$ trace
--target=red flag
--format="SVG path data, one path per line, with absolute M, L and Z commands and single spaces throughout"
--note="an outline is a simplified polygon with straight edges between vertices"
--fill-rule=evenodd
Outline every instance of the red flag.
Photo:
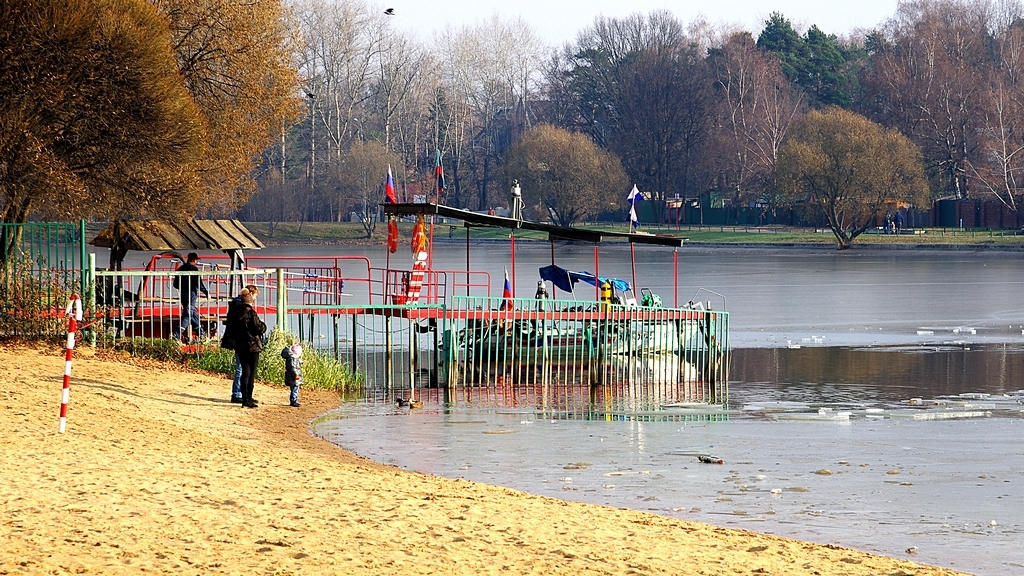
M 396 204 L 397 200 L 395 194 L 394 184 L 390 165 L 389 163 L 385 190 L 386 196 L 385 200 L 386 204 Z
M 437 150 L 436 155 L 436 165 L 435 169 L 436 185 L 436 197 L 437 203 L 440 203 L 440 199 L 443 193 L 445 186 L 442 162 L 442 156 L 440 150 Z

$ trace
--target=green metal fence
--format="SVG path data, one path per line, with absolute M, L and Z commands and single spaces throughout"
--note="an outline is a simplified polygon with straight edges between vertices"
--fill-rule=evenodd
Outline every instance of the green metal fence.
M 492 386 L 540 383 L 566 385 L 633 385 L 658 387 L 660 397 L 681 402 L 727 403 L 729 368 L 728 313 L 713 310 L 640 307 L 581 301 L 488 298 L 455 296 L 448 314 L 451 321 L 447 329 L 449 386 Z
M 0 284 L 0 337 L 40 338 L 59 336 L 67 330 L 61 316 L 71 293 L 84 293 L 86 265 L 85 222 L 75 223 L 24 223 L 14 224 L 0 223 L 0 271 L 4 275 Z

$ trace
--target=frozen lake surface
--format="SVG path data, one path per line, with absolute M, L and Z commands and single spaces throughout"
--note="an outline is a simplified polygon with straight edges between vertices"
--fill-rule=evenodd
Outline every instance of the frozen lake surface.
M 587 390 L 461 390 L 446 398 L 441 390 L 420 390 L 426 406 L 421 410 L 398 409 L 386 395 L 346 404 L 317 428 L 317 434 L 369 459 L 427 473 L 490 483 L 559 498 L 655 512 L 659 514 L 874 552 L 984 574 L 1019 574 L 1024 572 L 1024 506 L 1020 492 L 1024 467 L 1024 391 L 994 396 L 897 399 L 875 389 L 859 400 L 856 386 L 820 384 L 736 383 L 728 412 L 637 404 L 643 390 L 619 398 Z M 723 460 L 723 465 L 700 463 L 701 454 Z
M 637 283 L 662 295 L 665 302 L 711 299 L 713 307 L 730 311 L 734 352 L 727 410 L 665 406 L 674 402 L 651 389 L 520 388 L 416 391 L 426 400 L 423 410 L 395 409 L 390 392 L 377 389 L 345 405 L 317 428 L 317 433 L 367 458 L 422 472 L 503 485 L 543 495 L 619 507 L 854 548 L 987 575 L 1024 574 L 1024 403 L 1024 265 L 1016 252 L 920 252 L 742 249 L 680 249 L 678 286 L 674 291 L 672 249 L 637 248 Z M 548 244 L 519 245 L 516 256 L 518 292 L 533 293 L 537 268 L 552 262 Z M 507 244 L 473 244 L 471 266 L 491 273 L 494 295 L 510 258 Z M 628 247 L 600 247 L 600 274 L 633 280 Z M 593 247 L 558 245 L 555 262 L 568 269 L 594 270 Z M 464 244 L 437 244 L 434 268 L 466 268 Z M 359 248 L 377 263 L 384 251 Z M 722 465 L 700 463 L 701 454 L 723 460 Z

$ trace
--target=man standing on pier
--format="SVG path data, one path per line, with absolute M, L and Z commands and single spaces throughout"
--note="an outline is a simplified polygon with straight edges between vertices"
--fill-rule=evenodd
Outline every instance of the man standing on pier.
M 186 331 L 191 327 L 191 334 L 193 339 L 201 336 L 201 331 L 197 306 L 198 292 L 202 292 L 209 299 L 209 292 L 199 275 L 187 274 L 175 276 L 173 283 L 174 288 L 179 289 L 179 298 L 182 309 L 178 339 L 186 343 Z M 185 264 L 178 268 L 177 272 L 200 272 L 198 267 L 199 257 L 197 253 L 192 252 L 187 255 Z

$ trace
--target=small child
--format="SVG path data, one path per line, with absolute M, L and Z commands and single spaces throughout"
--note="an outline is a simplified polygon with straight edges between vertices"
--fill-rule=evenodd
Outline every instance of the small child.
M 290 406 L 295 407 L 299 407 L 298 396 L 298 389 L 302 382 L 301 359 L 303 350 L 300 344 L 295 344 L 289 347 L 285 347 L 280 354 L 285 360 L 285 375 L 284 380 L 285 385 L 290 387 Z

